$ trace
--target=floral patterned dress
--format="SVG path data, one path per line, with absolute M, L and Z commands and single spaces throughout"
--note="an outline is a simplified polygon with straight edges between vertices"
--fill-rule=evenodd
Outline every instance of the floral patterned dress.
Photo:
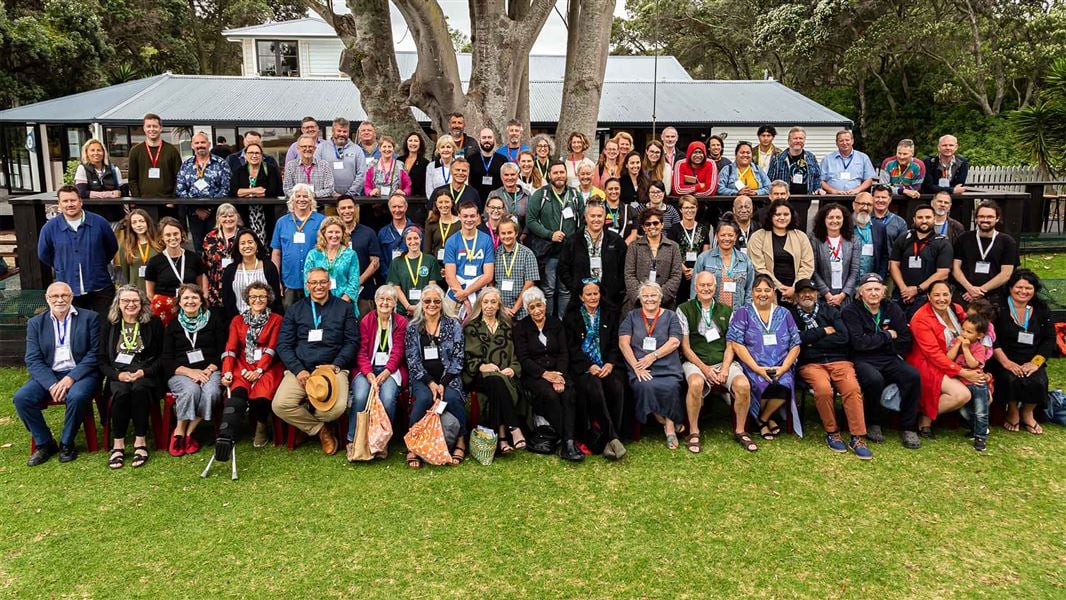
M 206 270 L 208 282 L 208 288 L 207 293 L 209 306 L 214 308 L 223 306 L 222 289 L 222 275 L 224 270 L 232 261 L 230 257 L 235 240 L 235 234 L 227 240 L 219 227 L 209 231 L 205 237 L 202 246 L 202 256 Z

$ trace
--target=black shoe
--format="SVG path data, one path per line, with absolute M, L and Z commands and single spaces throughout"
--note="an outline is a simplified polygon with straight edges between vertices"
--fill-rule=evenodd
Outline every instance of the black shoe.
M 76 459 L 78 455 L 76 448 L 73 444 L 67 445 L 65 444 L 60 446 L 59 461 L 62 463 L 67 463 Z
M 531 441 L 527 441 L 527 445 L 526 449 L 530 452 L 545 455 L 552 454 L 554 451 L 554 445 L 551 440 L 543 438 L 538 438 Z
M 986 438 L 976 437 L 974 439 L 974 446 L 975 450 L 980 452 L 986 450 Z
M 215 441 L 214 456 L 215 460 L 221 462 L 229 461 L 233 445 L 233 440 L 221 437 Z
M 919 427 L 918 434 L 923 439 L 931 440 L 935 438 L 935 436 L 931 427 Z
M 882 429 L 881 425 L 872 425 L 868 427 L 866 440 L 874 443 L 883 443 L 885 440 Z
M 48 443 L 42 446 L 38 446 L 27 462 L 27 466 L 34 467 L 46 462 L 49 458 L 60 450 L 54 439 Z
M 563 444 L 560 450 L 560 457 L 565 460 L 575 462 L 580 462 L 584 460 L 585 456 L 577 447 L 573 440 L 566 440 Z
M 913 431 L 902 431 L 901 435 L 903 446 L 908 449 L 918 449 L 921 445 L 919 434 Z

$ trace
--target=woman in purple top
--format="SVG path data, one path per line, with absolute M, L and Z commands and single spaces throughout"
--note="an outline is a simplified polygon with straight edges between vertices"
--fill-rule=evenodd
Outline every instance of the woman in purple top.
M 773 281 L 766 273 L 754 277 L 752 290 L 753 302 L 735 310 L 729 326 L 727 337 L 751 385 L 751 399 L 750 414 L 758 420 L 762 437 L 770 441 L 782 431 L 774 418 L 784 403 L 789 402 L 796 435 L 803 436 L 794 397 L 794 377 L 793 368 L 800 353 L 800 338 L 797 326 L 788 310 L 776 304 Z

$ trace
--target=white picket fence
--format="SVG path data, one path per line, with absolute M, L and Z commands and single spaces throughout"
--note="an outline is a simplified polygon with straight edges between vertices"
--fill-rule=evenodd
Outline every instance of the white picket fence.
M 981 185 L 987 182 L 1006 182 L 1010 181 L 1025 182 L 1040 181 L 1036 167 L 1026 166 L 971 166 L 968 171 L 967 186 L 975 186 L 993 190 L 1022 192 L 1026 191 L 1022 185 L 1003 185 L 989 186 Z

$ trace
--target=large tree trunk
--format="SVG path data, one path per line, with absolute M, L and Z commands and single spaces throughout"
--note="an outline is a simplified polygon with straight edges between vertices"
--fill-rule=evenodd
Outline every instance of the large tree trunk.
M 556 146 L 564 155 L 566 141 L 571 131 L 583 132 L 591 139 L 595 137 L 604 75 L 609 49 L 609 39 L 615 4 L 614 0 L 571 0 L 568 18 L 568 32 L 566 66 L 566 75 L 563 87 L 560 115 L 556 133 Z
M 345 47 L 340 60 L 340 70 L 348 74 L 360 92 L 363 108 L 380 133 L 386 133 L 400 140 L 407 132 L 421 130 L 410 109 L 411 105 L 406 94 L 401 88 L 401 81 L 395 57 L 388 0 L 360 0 L 347 2 L 351 15 L 336 15 L 327 1 L 307 0 L 307 4 L 333 26 Z

